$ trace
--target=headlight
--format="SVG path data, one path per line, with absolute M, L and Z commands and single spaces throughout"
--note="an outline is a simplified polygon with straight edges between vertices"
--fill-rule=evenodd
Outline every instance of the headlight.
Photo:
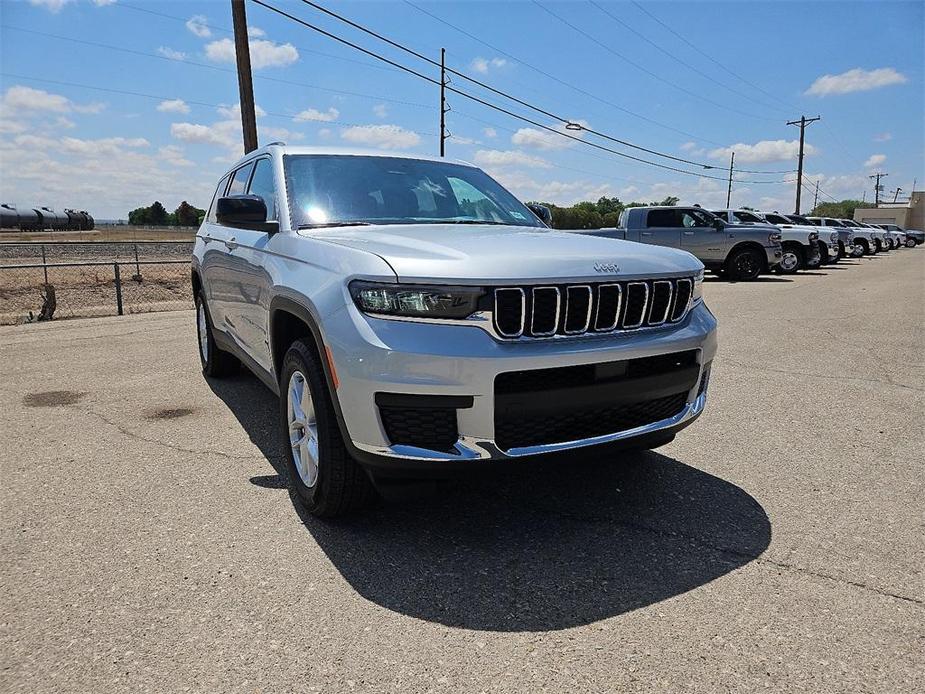
M 818 233 L 816 232 L 811 232 L 809 235 L 809 240 L 812 241 L 817 241 L 819 237 Z
M 692 302 L 692 306 L 700 303 L 703 299 L 703 288 L 704 272 L 702 269 L 693 279 Z
M 836 243 L 838 242 L 839 238 L 839 236 L 837 232 L 832 232 L 830 236 L 830 238 L 831 242 Z
M 768 238 L 769 240 L 772 244 L 780 242 L 782 237 L 780 233 L 775 232 L 770 234 L 769 234 Z
M 392 284 L 361 281 L 354 281 L 349 284 L 350 294 L 358 308 L 365 313 L 409 317 L 426 317 L 448 319 L 459 319 L 468 317 L 477 310 L 479 300 L 485 293 L 482 288 L 441 286 Z

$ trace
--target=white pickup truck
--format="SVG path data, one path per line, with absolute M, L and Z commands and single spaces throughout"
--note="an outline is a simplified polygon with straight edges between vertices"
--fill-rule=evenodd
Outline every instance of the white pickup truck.
M 822 255 L 818 244 L 820 236 L 817 229 L 811 226 L 805 227 L 795 224 L 781 215 L 773 215 L 774 221 L 754 211 L 725 209 L 711 211 L 729 224 L 752 225 L 774 225 L 781 233 L 782 258 L 775 270 L 781 274 L 791 274 L 804 269 L 818 267 L 822 261 Z

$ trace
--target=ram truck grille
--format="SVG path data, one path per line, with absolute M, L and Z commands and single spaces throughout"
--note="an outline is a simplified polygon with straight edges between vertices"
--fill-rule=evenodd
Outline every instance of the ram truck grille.
M 689 278 L 676 279 L 518 287 L 504 287 L 495 289 L 493 319 L 495 331 L 502 339 L 539 338 L 595 334 L 657 326 L 681 321 L 688 313 L 694 282 Z

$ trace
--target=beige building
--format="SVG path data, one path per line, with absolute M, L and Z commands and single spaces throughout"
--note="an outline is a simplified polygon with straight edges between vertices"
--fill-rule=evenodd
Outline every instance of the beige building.
M 913 192 L 908 203 L 882 203 L 876 208 L 857 208 L 854 213 L 854 220 L 858 221 L 879 224 L 893 223 L 905 229 L 925 230 L 925 191 Z

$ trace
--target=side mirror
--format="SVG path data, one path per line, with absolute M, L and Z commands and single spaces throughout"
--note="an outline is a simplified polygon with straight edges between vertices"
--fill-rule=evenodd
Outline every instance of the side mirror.
M 717 231 L 721 231 L 725 229 L 726 223 L 720 218 L 718 217 L 713 220 L 713 226 Z
M 546 206 L 533 203 L 529 203 L 527 206 L 535 215 L 549 227 L 552 227 L 552 214 L 550 209 Z
M 254 195 L 236 195 L 218 198 L 216 209 L 216 218 L 218 223 L 226 226 L 267 232 L 272 234 L 280 229 L 277 221 L 267 221 L 267 211 L 266 204 L 260 196 Z

